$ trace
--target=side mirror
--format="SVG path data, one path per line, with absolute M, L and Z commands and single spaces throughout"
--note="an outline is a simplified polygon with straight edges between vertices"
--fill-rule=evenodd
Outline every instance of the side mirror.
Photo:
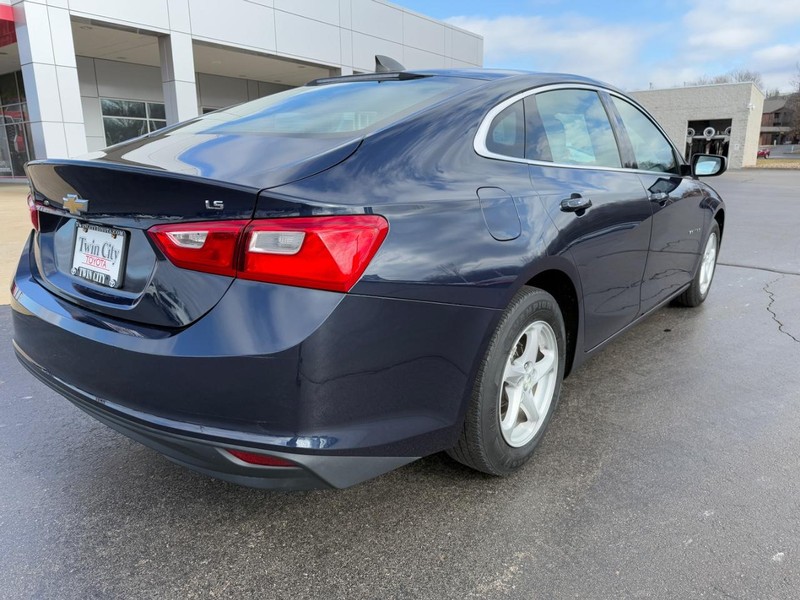
M 727 167 L 727 158 L 719 155 L 699 154 L 692 155 L 691 163 L 692 167 L 692 174 L 696 177 L 707 177 L 720 175 L 726 171 Z

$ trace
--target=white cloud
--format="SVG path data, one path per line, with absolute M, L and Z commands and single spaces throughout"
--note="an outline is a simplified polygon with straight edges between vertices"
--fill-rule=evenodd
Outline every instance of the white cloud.
M 531 15 L 488 17 L 457 16 L 446 20 L 453 24 L 484 36 L 485 64 L 490 67 L 518 68 L 536 71 L 568 72 L 597 78 L 626 89 L 679 86 L 705 75 L 720 75 L 734 69 L 747 69 L 761 72 L 766 89 L 778 88 L 787 92 L 796 73 L 796 65 L 800 60 L 800 43 L 795 42 L 800 24 L 800 0 L 772 0 L 768 3 L 751 0 L 687 0 L 690 8 L 681 12 L 677 4 L 667 13 L 672 14 L 657 25 L 648 22 L 619 24 L 612 21 L 613 15 L 609 14 L 608 21 L 583 17 L 570 13 L 546 17 Z
M 795 44 L 778 44 L 761 48 L 752 53 L 751 60 L 752 68 L 762 74 L 766 90 L 777 89 L 784 91 L 789 91 L 793 89 L 793 85 L 800 77 L 800 43 Z
M 726 53 L 735 52 L 763 41 L 763 32 L 756 29 L 752 29 L 742 26 L 727 24 L 718 29 L 711 28 L 707 31 L 697 32 L 698 27 L 690 27 L 689 31 L 696 31 L 688 36 L 687 41 L 694 51 L 700 51 Z
M 451 24 L 476 32 L 484 37 L 485 64 L 489 66 L 520 68 L 538 71 L 569 72 L 598 78 L 620 86 L 632 85 L 638 78 L 635 73 L 639 49 L 651 32 L 643 28 L 615 26 L 571 15 L 558 18 L 547 18 L 535 16 L 503 16 L 495 18 L 461 17 L 447 19 Z
M 693 51 L 726 52 L 748 50 L 760 44 L 769 43 L 775 39 L 776 33 L 783 29 L 795 29 L 794 25 L 800 21 L 800 3 L 796 0 L 770 0 L 770 2 L 759 2 L 752 0 L 693 0 L 694 7 L 683 16 L 683 23 L 688 36 L 687 40 Z
M 753 53 L 753 59 L 759 64 L 765 66 L 773 65 L 777 63 L 796 62 L 800 62 L 800 43 L 795 44 L 779 44 L 762 48 Z
M 704 74 L 713 75 L 720 74 L 719 65 L 727 65 L 727 69 L 744 68 L 761 73 L 765 88 L 788 91 L 796 71 L 796 65 L 800 60 L 800 43 L 778 43 L 782 38 L 797 39 L 796 32 L 800 23 L 800 0 L 771 0 L 768 4 L 751 0 L 693 0 L 694 7 L 685 14 L 682 21 L 688 45 L 683 57 L 683 62 L 701 59 L 700 63 L 717 66 L 716 71 L 707 68 Z

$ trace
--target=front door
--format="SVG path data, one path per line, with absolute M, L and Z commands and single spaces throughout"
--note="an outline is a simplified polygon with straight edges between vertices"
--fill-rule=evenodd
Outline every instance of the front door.
M 529 167 L 533 185 L 559 231 L 558 238 L 550 242 L 550 252 L 569 254 L 578 270 L 582 287 L 585 348 L 590 350 L 632 322 L 640 312 L 640 288 L 647 258 L 651 232 L 651 204 L 637 174 L 624 169 L 615 137 L 607 113 L 596 91 L 587 89 L 559 89 L 538 93 L 525 99 L 529 141 L 527 157 L 538 161 Z
M 711 218 L 711 211 L 705 209 L 705 196 L 699 184 L 693 178 L 680 176 L 677 158 L 671 144 L 648 116 L 631 103 L 617 96 L 612 96 L 611 101 L 619 116 L 631 146 L 642 183 L 650 201 L 653 213 L 652 238 L 642 285 L 641 302 L 641 311 L 645 312 L 661 304 L 692 280 L 703 247 L 704 235 Z

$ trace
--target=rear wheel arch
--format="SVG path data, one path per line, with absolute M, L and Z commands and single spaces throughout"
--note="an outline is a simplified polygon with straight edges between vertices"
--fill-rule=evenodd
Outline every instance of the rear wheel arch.
M 564 373 L 566 349 L 565 330 L 561 310 L 553 296 L 539 288 L 520 286 L 501 316 L 481 361 L 458 439 L 447 452 L 452 458 L 476 470 L 498 476 L 510 474 L 520 468 L 530 457 L 544 434 L 557 405 Z
M 541 289 L 553 296 L 561 310 L 564 321 L 566 337 L 566 362 L 564 376 L 568 375 L 572 367 L 576 353 L 580 319 L 580 306 L 578 298 L 578 292 L 572 279 L 566 272 L 556 269 L 550 269 L 538 273 L 526 282 L 525 285 Z

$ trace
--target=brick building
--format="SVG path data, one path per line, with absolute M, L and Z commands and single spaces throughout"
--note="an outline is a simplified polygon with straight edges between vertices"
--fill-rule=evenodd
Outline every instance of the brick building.
M 795 142 L 796 140 L 791 135 L 791 125 L 793 117 L 793 111 L 787 107 L 788 96 L 778 96 L 780 97 L 769 98 L 765 100 L 761 123 L 760 145 L 764 146 Z

